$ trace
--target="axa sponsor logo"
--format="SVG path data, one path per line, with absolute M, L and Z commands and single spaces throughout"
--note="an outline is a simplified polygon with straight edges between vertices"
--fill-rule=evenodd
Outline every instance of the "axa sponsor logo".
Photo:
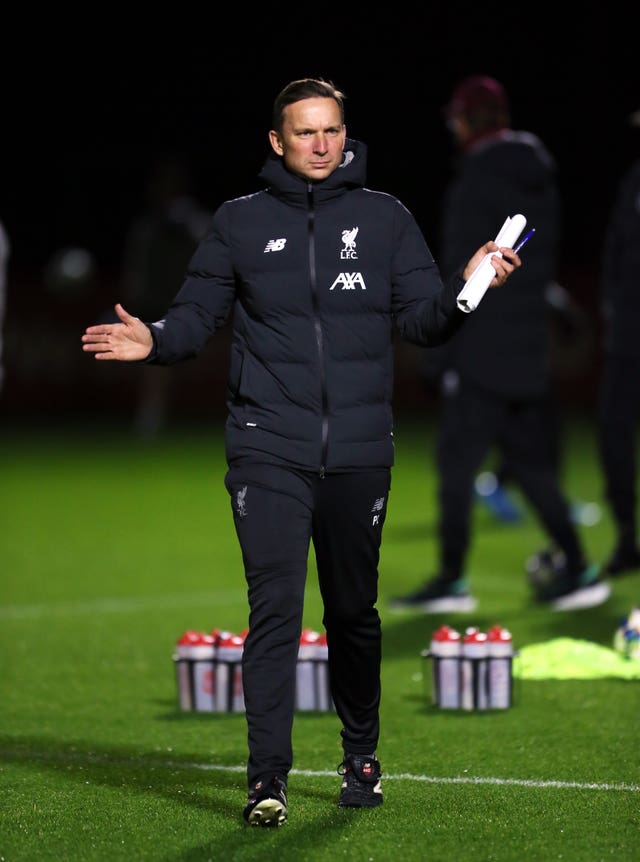
M 282 251 L 284 248 L 287 241 L 286 238 L 270 239 L 264 248 L 264 253 Z
M 362 290 L 366 290 L 366 286 L 361 272 L 340 272 L 329 289 L 332 290 L 338 286 L 343 290 L 354 290 L 359 286 Z

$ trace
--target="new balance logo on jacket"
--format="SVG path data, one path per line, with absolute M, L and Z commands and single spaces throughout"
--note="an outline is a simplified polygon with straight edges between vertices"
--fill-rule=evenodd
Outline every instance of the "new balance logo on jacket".
M 284 248 L 287 241 L 286 238 L 275 239 L 269 240 L 264 250 L 264 253 L 271 252 L 282 251 Z

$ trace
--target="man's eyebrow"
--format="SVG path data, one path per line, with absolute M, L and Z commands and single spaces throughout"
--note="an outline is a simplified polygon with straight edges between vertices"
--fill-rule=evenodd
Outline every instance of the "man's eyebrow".
M 316 127 L 307 125 L 305 126 L 294 126 L 293 129 L 294 133 L 307 132 L 339 130 L 343 127 L 341 123 L 336 123 L 321 127 Z

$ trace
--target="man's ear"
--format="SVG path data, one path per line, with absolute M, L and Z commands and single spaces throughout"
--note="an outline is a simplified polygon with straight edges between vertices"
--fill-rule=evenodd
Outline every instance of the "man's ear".
M 269 133 L 269 140 L 272 148 L 277 155 L 282 156 L 284 151 L 282 143 L 280 137 L 276 131 L 272 130 Z

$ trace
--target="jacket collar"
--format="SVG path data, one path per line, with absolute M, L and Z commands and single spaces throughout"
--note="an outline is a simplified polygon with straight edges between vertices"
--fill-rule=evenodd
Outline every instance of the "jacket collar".
M 290 172 L 285 166 L 282 158 L 271 152 L 258 176 L 267 183 L 268 191 L 292 205 L 307 207 L 309 191 L 313 194 L 315 203 L 320 204 L 343 194 L 349 189 L 363 187 L 366 179 L 366 165 L 367 149 L 365 143 L 347 138 L 345 142 L 342 163 L 325 179 L 318 182 L 311 182 Z

